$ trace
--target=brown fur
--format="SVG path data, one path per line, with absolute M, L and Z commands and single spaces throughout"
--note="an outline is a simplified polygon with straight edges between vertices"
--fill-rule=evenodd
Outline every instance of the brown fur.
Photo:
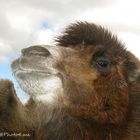
M 58 97 L 58 103 L 56 107 L 49 106 L 36 102 L 31 99 L 25 107 L 21 104 L 15 94 L 12 84 L 8 81 L 0 80 L 0 125 L 1 123 L 0 131 L 12 131 L 31 132 L 31 138 L 35 140 L 140 140 L 140 63 L 138 59 L 124 48 L 123 44 L 118 41 L 116 37 L 112 35 L 109 31 L 100 26 L 94 24 L 79 22 L 80 23 L 73 24 L 67 28 L 63 35 L 58 37 L 57 42 L 58 43 L 56 47 L 60 46 L 64 48 L 67 47 L 71 48 L 75 51 L 68 51 L 63 54 L 61 61 L 57 62 L 55 67 L 60 71 L 63 82 L 64 95 Z M 93 62 L 99 59 L 108 60 L 110 63 L 109 67 L 104 69 L 96 66 Z M 8 117 L 6 122 L 4 117 Z
M 7 80 L 0 80 L 0 130 L 1 134 L 6 135 L 1 139 L 8 139 L 13 140 L 18 139 L 18 137 L 12 136 L 12 137 L 7 135 L 14 134 L 14 133 L 17 134 L 21 133 L 24 134 L 30 133 L 33 137 L 33 128 L 34 126 L 31 119 L 30 118 L 32 115 L 21 103 L 17 97 L 16 93 L 15 92 L 14 87 L 11 81 Z M 26 140 L 26 138 L 24 137 L 20 137 L 20 140 Z M 31 137 L 27 137 L 27 139 L 31 139 Z M 29 118 L 27 115 L 27 114 L 30 116 Z

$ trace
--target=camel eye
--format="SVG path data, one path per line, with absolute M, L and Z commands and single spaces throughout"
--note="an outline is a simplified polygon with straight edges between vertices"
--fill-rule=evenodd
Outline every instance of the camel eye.
M 100 60 L 96 62 L 96 65 L 101 68 L 107 68 L 109 64 L 109 62 L 105 60 Z
M 109 60 L 104 58 L 98 58 L 94 60 L 93 59 L 92 66 L 98 70 L 101 74 L 106 74 L 110 71 L 111 67 L 110 69 L 111 65 L 111 64 Z

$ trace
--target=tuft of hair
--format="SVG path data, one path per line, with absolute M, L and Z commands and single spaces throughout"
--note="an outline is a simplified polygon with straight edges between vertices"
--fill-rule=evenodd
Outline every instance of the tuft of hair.
M 111 32 L 99 25 L 93 24 L 94 23 L 81 22 L 77 22 L 73 24 L 72 24 L 66 28 L 63 34 L 57 37 L 56 41 L 58 45 L 67 47 L 68 46 L 73 46 L 81 44 L 83 42 L 88 45 L 97 45 L 99 44 L 105 46 L 114 46 L 115 44 L 116 48 L 118 46 L 124 46 L 118 40 L 116 36 L 112 35 Z

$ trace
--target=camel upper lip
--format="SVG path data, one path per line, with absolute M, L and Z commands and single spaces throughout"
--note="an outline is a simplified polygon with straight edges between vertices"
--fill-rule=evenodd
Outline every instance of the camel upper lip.
M 21 62 L 21 57 L 19 58 L 14 61 L 13 62 L 11 65 L 12 70 L 14 74 L 21 73 L 38 73 L 48 75 L 56 75 L 59 73 L 56 71 L 52 71 L 51 67 L 50 69 L 49 67 L 44 70 L 41 70 L 37 68 L 33 68 L 35 69 L 29 67 L 25 67 L 21 64 L 20 60 Z
M 15 74 L 19 72 L 24 72 L 29 73 L 33 72 L 31 73 L 35 72 L 34 73 L 36 72 L 37 73 L 42 73 L 51 74 L 51 72 L 49 70 L 47 71 L 40 70 L 36 69 L 32 69 L 23 67 L 20 62 L 21 58 L 19 58 L 14 61 L 13 62 L 11 65 L 11 67 L 14 74 L 15 72 Z

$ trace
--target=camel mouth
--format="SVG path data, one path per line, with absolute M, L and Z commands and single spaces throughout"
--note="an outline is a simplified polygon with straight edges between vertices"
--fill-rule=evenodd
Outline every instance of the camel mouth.
M 43 62 L 39 62 L 36 60 L 35 59 L 32 63 L 30 59 L 29 61 L 27 57 L 26 61 L 24 57 L 19 57 L 18 59 L 14 60 L 12 64 L 11 65 L 12 70 L 13 74 L 17 76 L 17 75 L 22 74 L 22 75 L 25 74 L 31 74 L 44 75 L 48 76 L 52 75 L 56 75 L 58 74 L 58 70 L 56 70 L 56 69 L 52 67 L 52 65 L 47 64 L 45 68 L 42 68 L 38 65 L 42 65 L 41 63 Z

